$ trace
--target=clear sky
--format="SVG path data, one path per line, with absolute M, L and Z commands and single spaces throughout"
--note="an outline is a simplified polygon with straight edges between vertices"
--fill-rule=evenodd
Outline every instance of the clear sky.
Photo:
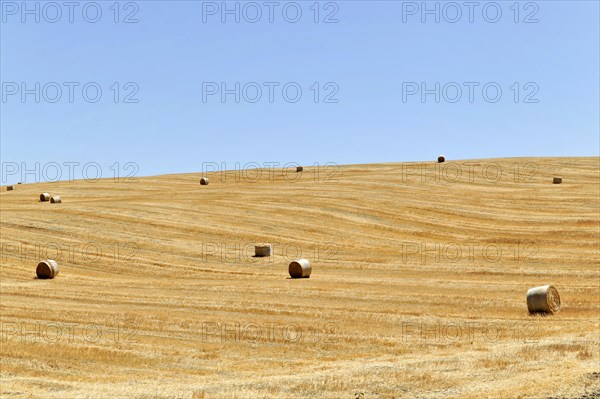
M 67 179 L 70 167 L 78 179 L 85 164 L 97 163 L 103 177 L 112 177 L 116 166 L 124 174 L 148 175 L 202 171 L 202 162 L 224 163 L 232 170 L 236 162 L 320 164 L 331 162 L 342 164 L 431 160 L 443 153 L 450 159 L 534 156 L 599 156 L 599 133 L 599 1 L 478 2 L 367 1 L 229 2 L 178 1 L 16 2 L 2 0 L 1 5 L 1 135 L 2 183 L 51 180 L 57 176 L 53 162 L 61 166 L 61 179 Z M 22 168 L 35 171 L 21 180 Z M 135 169 L 123 170 L 128 162 L 136 163 Z M 86 176 L 98 174 L 95 166 Z

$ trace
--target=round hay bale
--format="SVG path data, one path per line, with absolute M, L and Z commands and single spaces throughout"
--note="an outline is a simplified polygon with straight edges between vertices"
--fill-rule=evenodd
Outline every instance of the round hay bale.
M 551 285 L 541 286 L 532 288 L 527 291 L 527 302 L 529 313 L 549 313 L 553 314 L 560 311 L 560 297 L 556 288 Z
M 38 263 L 36 270 L 37 277 L 40 279 L 51 279 L 57 276 L 59 273 L 58 265 L 56 261 L 52 260 L 46 260 Z
M 271 252 L 272 248 L 271 244 L 265 243 L 267 244 L 256 244 L 255 247 L 255 257 L 267 257 L 271 256 Z
M 40 202 L 46 202 L 50 200 L 50 195 L 47 193 L 43 193 L 41 194 L 40 195 Z
M 553 184 L 562 184 L 562 177 L 554 177 L 553 180 Z
M 289 273 L 292 278 L 309 278 L 311 274 L 312 268 L 309 261 L 306 259 L 300 259 L 290 263 L 289 268 Z
M 445 157 L 443 155 L 439 155 L 441 156 L 438 156 L 437 161 L 438 163 L 442 163 L 445 162 Z
M 15 187 L 11 185 L 12 186 L 7 186 L 7 191 L 12 191 L 16 188 Z
M 208 178 L 206 178 L 204 177 L 200 179 L 200 184 L 203 185 L 208 185 L 209 183 L 209 182 Z
M 296 171 L 297 172 L 301 172 L 303 171 L 303 167 L 301 166 L 297 166 Z
M 62 201 L 60 196 L 56 195 L 57 196 L 53 196 L 50 198 L 50 202 L 53 203 L 61 203 Z

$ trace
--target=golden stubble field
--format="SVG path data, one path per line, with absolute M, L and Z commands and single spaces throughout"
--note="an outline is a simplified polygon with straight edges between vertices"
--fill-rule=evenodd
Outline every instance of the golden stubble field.
M 600 158 L 520 158 L 426 163 L 307 167 L 302 174 L 262 171 L 235 177 L 235 172 L 209 174 L 210 185 L 199 186 L 200 174 L 169 175 L 116 182 L 112 179 L 18 185 L 15 191 L 1 191 L 1 326 L 0 395 L 4 398 L 393 398 L 577 398 L 600 392 Z M 553 283 L 561 294 L 563 311 L 550 317 L 528 316 L 525 294 L 529 287 Z M 311 279 L 291 280 L 287 273 L 287 264 L 300 253 L 313 262 Z M 36 262 L 47 257 L 59 260 L 60 274 L 55 280 L 35 279 Z M 268 259 L 251 257 L 255 242 L 273 242 L 275 255 Z M 63 204 L 40 203 L 38 197 L 43 192 L 62 195 Z M 552 185 L 552 176 L 563 176 L 563 185 Z

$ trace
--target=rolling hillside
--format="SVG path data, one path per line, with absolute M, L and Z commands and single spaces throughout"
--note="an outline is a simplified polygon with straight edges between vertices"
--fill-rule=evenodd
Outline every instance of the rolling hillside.
M 1 398 L 383 398 L 576 398 L 600 393 L 600 158 L 520 158 L 420 163 L 306 167 L 302 173 L 262 170 L 208 174 L 210 185 L 199 186 L 200 174 L 168 175 L 133 179 L 24 184 L 0 193 L 1 224 L 0 317 L 2 328 L 0 391 Z M 553 316 L 529 316 L 525 296 L 528 288 L 552 283 L 561 294 L 562 310 Z M 289 279 L 288 262 L 300 256 L 310 259 L 314 270 L 310 279 Z M 53 281 L 34 278 L 37 261 L 49 258 L 58 260 L 61 272 Z M 275 255 L 269 258 L 253 258 L 253 243 L 272 242 Z M 62 205 L 38 201 L 41 192 L 61 195 Z M 563 176 L 563 184 L 552 184 L 552 176 Z

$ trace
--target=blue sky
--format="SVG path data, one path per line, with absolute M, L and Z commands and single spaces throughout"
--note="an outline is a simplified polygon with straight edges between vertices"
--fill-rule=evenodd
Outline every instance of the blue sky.
M 80 163 L 72 169 L 78 179 L 85 164 L 99 164 L 102 177 L 112 177 L 115 161 L 124 175 L 123 165 L 129 161 L 138 165 L 137 176 L 201 171 L 203 162 L 217 162 L 233 169 L 235 162 L 321 164 L 332 162 L 343 164 L 431 160 L 441 153 L 452 159 L 534 156 L 599 156 L 599 3 L 595 1 L 481 2 L 440 2 L 372 1 L 226 2 L 226 7 L 235 13 L 223 13 L 223 2 L 169 1 L 99 2 L 26 2 L 1 1 L 1 132 L 2 184 L 45 179 L 41 170 L 51 162 L 62 166 L 62 180 L 67 178 L 65 163 Z M 38 162 L 40 170 L 22 178 L 21 169 L 35 170 Z M 221 98 L 223 85 L 229 94 Z

